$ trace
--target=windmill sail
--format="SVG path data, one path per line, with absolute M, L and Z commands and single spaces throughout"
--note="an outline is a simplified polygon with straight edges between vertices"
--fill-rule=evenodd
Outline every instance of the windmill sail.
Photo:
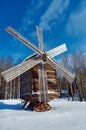
M 67 49 L 67 48 L 65 43 L 55 48 L 50 50 L 51 51 L 46 52 L 50 55 L 48 56 L 54 57 L 68 50 Z
M 2 75 L 8 83 L 10 81 L 12 80 L 20 75 L 33 67 L 39 63 L 40 63 L 40 59 L 35 57 L 36 58 L 32 58 L 27 61 L 25 61 L 25 62 L 14 67 L 3 72 L 2 71 Z
M 44 54 L 44 52 L 43 39 L 42 30 L 38 25 L 37 28 L 37 32 L 38 38 L 39 48 Z
M 15 37 L 22 42 L 27 46 L 31 48 L 33 50 L 39 55 L 43 53 L 34 45 L 22 35 L 14 29 L 13 28 L 9 26 L 9 27 L 6 28 L 6 31 Z
M 75 75 L 70 72 L 65 68 L 61 65 L 55 61 L 55 60 L 48 56 L 47 58 L 47 62 L 54 68 L 60 72 L 61 72 L 61 73 L 68 81 L 72 83 L 75 77 Z

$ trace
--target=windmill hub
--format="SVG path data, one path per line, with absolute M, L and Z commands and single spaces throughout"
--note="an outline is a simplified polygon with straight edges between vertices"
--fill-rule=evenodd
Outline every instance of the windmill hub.
M 48 57 L 47 53 L 43 53 L 45 54 L 42 54 L 42 59 L 44 62 L 47 61 L 47 55 Z

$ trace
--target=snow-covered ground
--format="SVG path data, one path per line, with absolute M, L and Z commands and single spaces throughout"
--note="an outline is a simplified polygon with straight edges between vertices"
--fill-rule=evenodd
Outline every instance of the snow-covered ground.
M 52 105 L 52 110 L 51 110 L 47 112 L 43 112 L 39 113 L 26 110 L 23 109 L 21 105 L 21 101 L 19 100 L 0 100 L 0 130 L 86 130 L 86 103 L 84 102 L 77 102 L 67 101 L 63 99 L 56 99 L 50 102 L 51 107 Z

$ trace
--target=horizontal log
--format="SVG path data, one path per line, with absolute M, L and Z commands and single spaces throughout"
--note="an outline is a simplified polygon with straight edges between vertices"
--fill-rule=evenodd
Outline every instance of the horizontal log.
M 56 79 L 48 79 L 48 83 L 57 84 L 57 83 Z
M 54 75 L 47 75 L 47 79 L 52 79 L 50 80 L 55 79 L 57 80 L 57 77 Z
M 56 72 L 54 71 L 46 71 L 47 75 L 56 75 Z
M 52 93 L 48 95 L 48 101 L 52 100 L 56 98 L 59 98 L 60 97 L 60 93 L 56 92 L 58 93 Z

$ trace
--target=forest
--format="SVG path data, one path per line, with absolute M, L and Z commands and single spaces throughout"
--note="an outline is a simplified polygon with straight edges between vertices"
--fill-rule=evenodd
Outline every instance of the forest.
M 72 100 L 76 100 L 75 97 L 76 96 L 77 96 L 79 101 L 83 101 L 84 100 L 85 102 L 86 98 L 86 54 L 81 51 L 75 53 L 73 53 L 70 55 L 64 54 L 66 55 L 62 55 L 62 57 L 59 61 L 63 66 L 73 73 L 74 73 L 76 78 L 75 79 L 73 83 L 72 84 L 68 83 L 68 81 L 57 72 L 58 86 L 58 87 L 60 91 L 62 90 L 66 90 L 68 92 L 66 96 L 68 97 L 68 99 L 69 101 L 71 96 L 72 98 Z M 18 62 L 14 63 L 13 59 L 10 55 L 6 60 L 4 57 L 0 57 L 0 99 L 12 99 L 19 98 L 20 96 L 20 77 L 15 78 L 15 79 L 8 83 L 6 83 L 6 82 L 2 76 L 1 77 L 1 72 L 2 72 L 20 63 L 20 59 Z

